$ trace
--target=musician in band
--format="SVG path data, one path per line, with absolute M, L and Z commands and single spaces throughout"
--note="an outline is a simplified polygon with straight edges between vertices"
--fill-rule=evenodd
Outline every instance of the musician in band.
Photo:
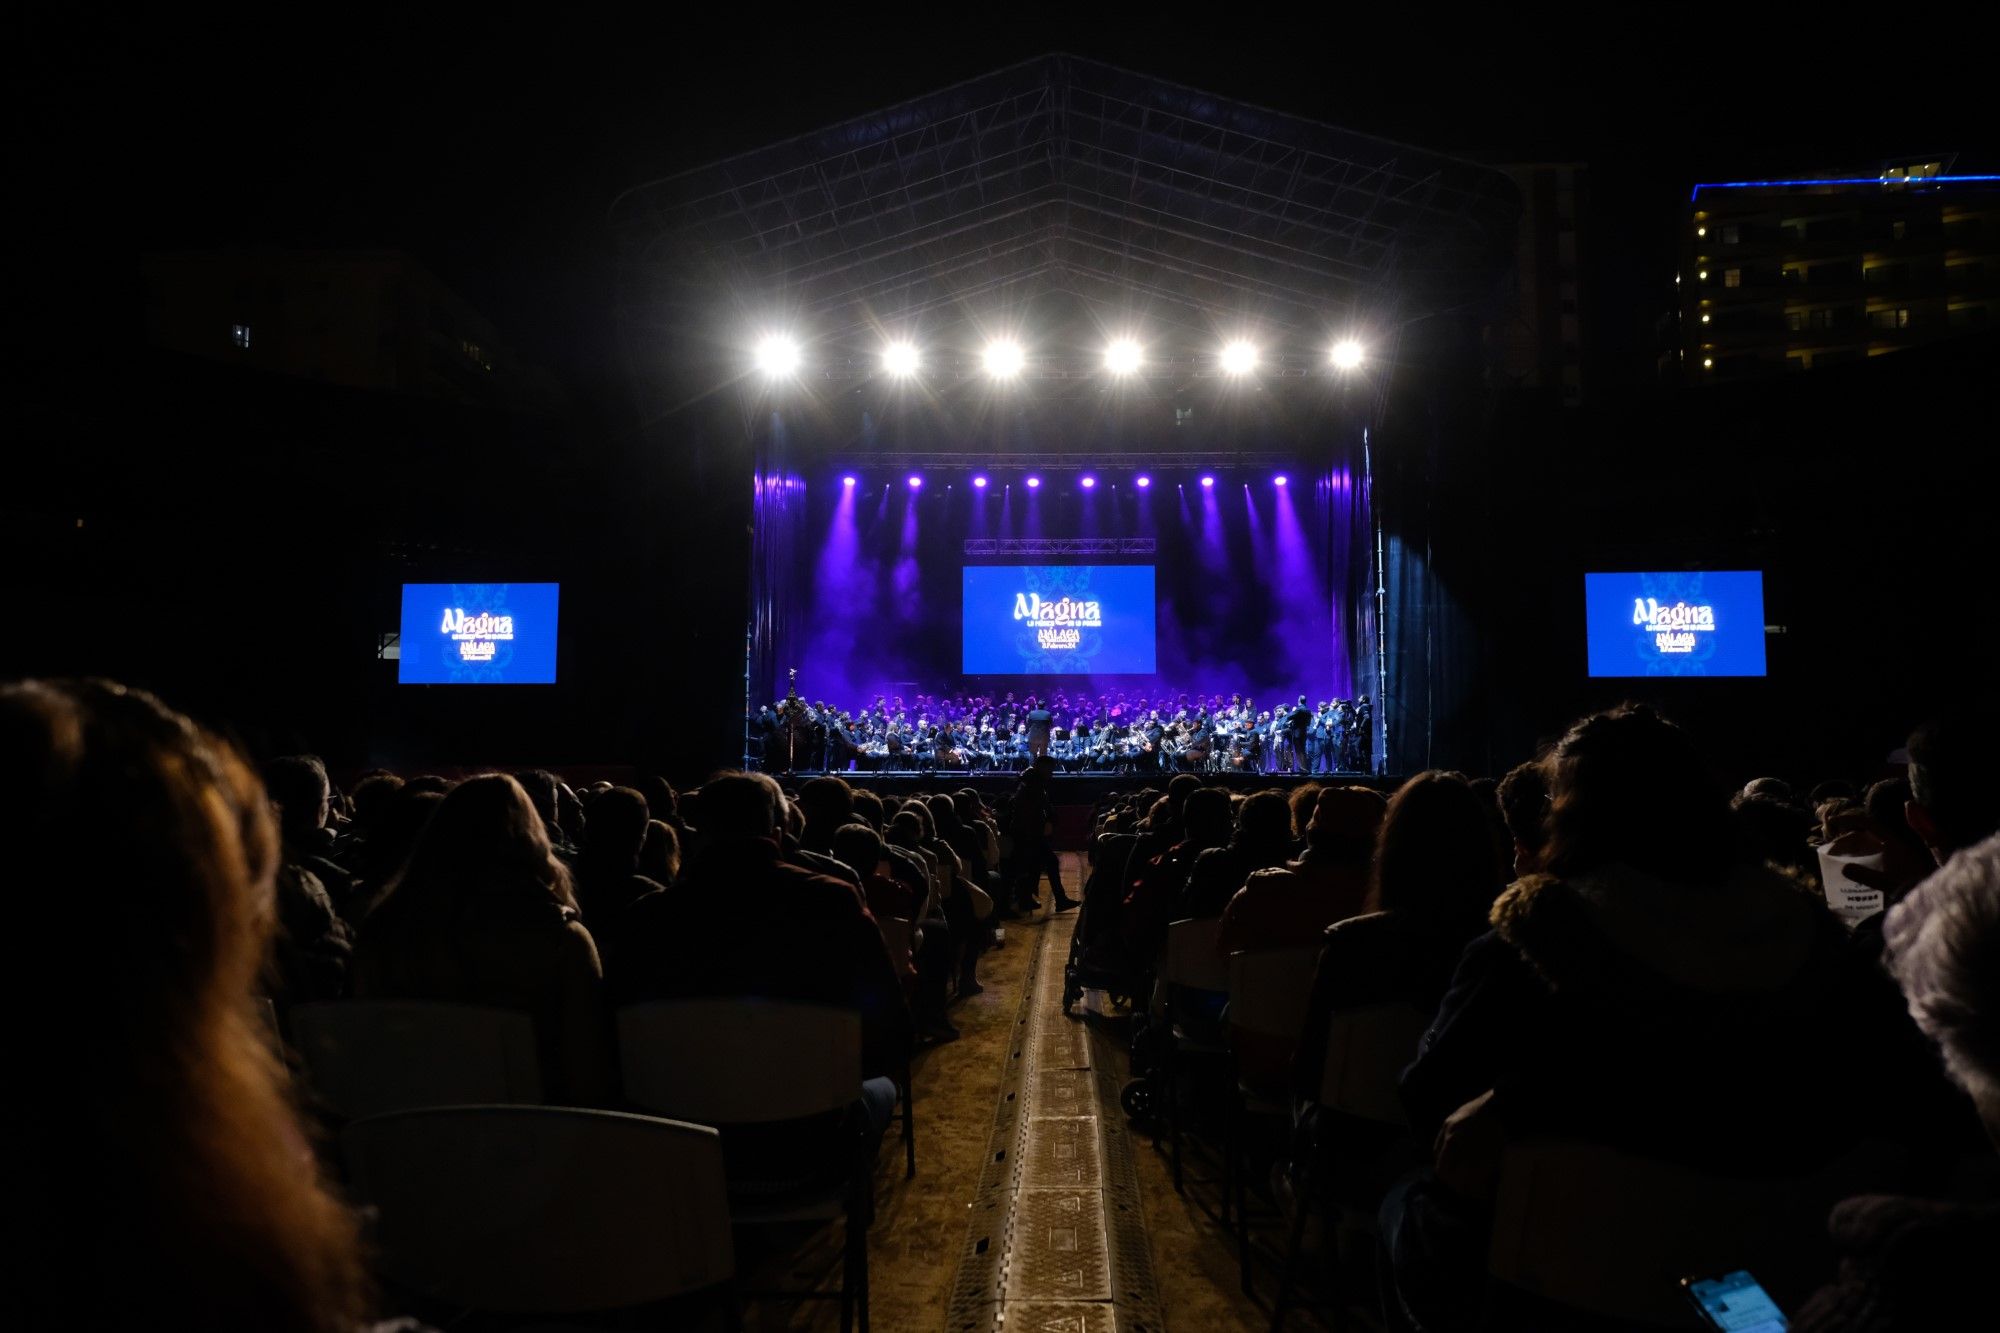
M 1303 695 L 1290 707 L 1264 712 L 1245 696 L 1078 697 L 1005 699 L 917 696 L 913 705 L 880 695 L 856 713 L 843 712 L 820 700 L 806 701 L 793 687 L 784 699 L 758 708 L 746 726 L 749 761 L 769 771 L 850 771 L 949 772 L 1024 771 L 1036 757 L 1048 756 L 1057 772 L 1157 774 L 1172 772 L 1323 775 L 1371 771 L 1371 705 L 1367 697 L 1323 700 L 1314 710 Z

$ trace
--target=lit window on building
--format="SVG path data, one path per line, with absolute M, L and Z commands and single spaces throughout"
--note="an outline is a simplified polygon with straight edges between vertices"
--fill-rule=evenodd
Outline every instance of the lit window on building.
M 1906 220 L 1895 220 L 1892 225 L 1892 232 L 1893 238 L 1899 240 L 1906 239 L 1908 225 Z
M 1870 322 L 1875 327 L 1885 329 L 1898 329 L 1908 327 L 1910 314 L 1908 308 L 1894 308 L 1870 312 Z
M 1808 328 L 1823 330 L 1834 328 L 1836 311 L 1830 307 L 1808 311 Z
M 1788 311 L 1785 316 L 1786 326 L 1789 331 L 1803 331 L 1806 326 L 1806 314 L 1802 311 Z
M 1739 288 L 1742 284 L 1742 273 L 1740 269 L 1732 268 L 1724 271 L 1724 287 L 1729 288 Z
M 251 329 L 248 324 L 239 323 L 231 325 L 231 340 L 233 345 L 240 349 L 248 349 L 251 344 Z

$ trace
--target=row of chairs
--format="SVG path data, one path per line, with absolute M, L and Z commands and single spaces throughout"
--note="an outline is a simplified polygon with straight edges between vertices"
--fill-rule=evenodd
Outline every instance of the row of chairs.
M 1512 1327 L 1508 1312 L 1528 1303 L 1531 1324 L 1553 1306 L 1605 1324 L 1672 1329 L 1702 1327 L 1679 1292 L 1679 1279 L 1750 1267 L 1782 1286 L 1805 1290 L 1831 1265 L 1824 1238 L 1826 1214 L 1840 1198 L 1902 1185 L 1904 1154 L 1868 1141 L 1810 1176 L 1751 1180 L 1714 1176 L 1580 1141 L 1543 1140 L 1514 1145 L 1503 1158 L 1488 1256 L 1493 1327 Z M 1247 1123 L 1263 1117 L 1289 1128 L 1294 1112 L 1288 1079 L 1273 1086 L 1246 1075 L 1251 1065 L 1269 1068 L 1271 1053 L 1293 1051 L 1303 1030 L 1318 950 L 1297 949 L 1217 955 L 1215 921 L 1173 922 L 1161 968 L 1168 1037 L 1167 1085 L 1157 1099 L 1177 1190 L 1184 1190 L 1178 1070 L 1197 1062 L 1220 1063 L 1230 1074 L 1223 1139 L 1220 1219 L 1234 1230 L 1242 1290 L 1254 1295 L 1248 1202 Z M 1359 1125 L 1376 1144 L 1398 1136 L 1411 1159 L 1427 1155 L 1409 1141 L 1398 1081 L 1415 1055 L 1429 1018 L 1405 1003 L 1335 1013 L 1329 1025 L 1322 1080 L 1315 1097 L 1320 1124 Z M 1270 1326 L 1277 1333 L 1290 1310 L 1308 1214 L 1332 1195 L 1323 1185 L 1330 1158 L 1316 1150 L 1299 1180 Z M 1216 1043 L 1178 1017 L 1187 995 L 1201 992 L 1226 994 L 1226 1040 Z M 1335 1204 L 1345 1225 L 1374 1234 L 1373 1209 Z M 1390 1292 L 1379 1292 L 1386 1326 L 1402 1327 Z
M 497 1314 L 579 1313 L 640 1307 L 732 1280 L 732 1226 L 842 1221 L 843 1275 L 838 1293 L 782 1292 L 841 1300 L 841 1329 L 868 1328 L 867 1228 L 872 1212 L 872 1169 L 859 1131 L 841 1140 L 854 1154 L 808 1182 L 729 1181 L 716 1128 L 834 1122 L 851 1111 L 861 1079 L 861 1022 L 852 1011 L 751 999 L 692 999 L 633 1005 L 616 1015 L 625 1098 L 645 1114 L 545 1106 L 532 1024 L 522 1013 L 453 1004 L 355 1001 L 297 1006 L 289 1014 L 293 1043 L 316 1101 L 337 1123 L 350 1185 L 372 1213 L 383 1269 L 393 1283 L 449 1306 Z M 901 1085 L 910 1173 L 915 1171 L 908 1074 Z

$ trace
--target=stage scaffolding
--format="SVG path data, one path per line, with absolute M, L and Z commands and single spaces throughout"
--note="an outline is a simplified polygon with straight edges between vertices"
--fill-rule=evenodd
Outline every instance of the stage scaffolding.
M 827 342 L 872 338 L 882 324 L 1060 289 L 1106 315 L 1123 316 L 1142 298 L 1150 324 L 1176 324 L 1206 339 L 1217 315 L 1251 315 L 1268 331 L 1322 334 L 1332 316 L 1409 319 L 1486 296 L 1512 245 L 1517 196 L 1509 177 L 1487 166 L 1314 122 L 1069 55 L 1049 55 L 695 170 L 629 188 L 610 208 L 629 268 L 625 315 L 644 330 L 707 309 L 709 318 L 767 305 L 789 311 Z
M 1138 321 L 1147 339 L 1141 385 L 1174 440 L 1224 463 L 1230 418 L 1198 398 L 1224 330 L 1253 328 L 1273 416 L 1306 423 L 1313 402 L 1323 418 L 1294 435 L 1374 440 L 1363 458 L 1362 491 L 1374 526 L 1368 615 L 1377 688 L 1378 757 L 1393 754 L 1392 727 L 1412 736 L 1431 723 L 1426 639 L 1442 594 L 1382 508 L 1423 523 L 1436 477 L 1418 458 L 1435 440 L 1397 439 L 1437 429 L 1419 405 L 1404 433 L 1385 420 L 1392 382 L 1441 373 L 1410 349 L 1426 338 L 1443 372 L 1465 379 L 1466 330 L 1501 297 L 1516 243 L 1519 191 L 1498 168 L 1324 124 L 1071 55 L 1052 54 L 622 192 L 608 209 L 622 264 L 618 309 L 642 422 L 676 472 L 676 493 L 725 494 L 729 471 L 767 464 L 772 430 L 794 431 L 895 466 L 967 466 L 970 453 L 1005 453 L 1012 467 L 1037 447 L 1044 420 L 999 429 L 979 380 L 983 331 L 1016 319 L 1031 330 L 1023 372 L 1045 407 L 1087 407 L 1101 377 L 1087 337 L 1041 337 L 1053 325 L 1110 335 Z M 801 393 L 779 410 L 745 363 L 750 336 L 775 324 L 809 342 Z M 898 406 L 878 389 L 882 340 L 913 333 L 923 340 L 922 391 Z M 1339 335 L 1364 339 L 1370 368 L 1340 384 L 1341 421 L 1326 429 L 1327 343 Z M 1038 470 L 1113 463 L 1084 413 L 1090 453 L 1036 458 Z M 904 432 L 869 433 L 893 411 L 913 406 Z M 904 452 L 913 440 L 958 454 Z M 1340 78 L 1340 52 L 1329 49 L 1328 79 Z

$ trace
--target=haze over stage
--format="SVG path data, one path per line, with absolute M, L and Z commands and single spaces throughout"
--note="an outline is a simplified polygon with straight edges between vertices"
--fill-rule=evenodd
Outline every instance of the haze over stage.
M 1147 468 L 1144 488 L 1130 464 L 1068 464 L 1063 471 L 1028 473 L 1018 464 L 928 469 L 914 488 L 907 469 L 855 461 L 760 476 L 757 491 L 757 618 L 752 631 L 752 692 L 760 703 L 782 698 L 793 666 L 805 696 L 856 712 L 879 694 L 1014 693 L 1114 689 L 1141 696 L 1161 689 L 1289 701 L 1303 692 L 1318 700 L 1371 692 L 1373 625 L 1366 502 L 1356 458 L 1332 465 Z M 1016 619 L 1017 596 L 1098 601 L 1104 625 L 1079 627 L 1076 644 L 1033 651 L 1033 628 Z M 1068 659 L 1077 654 L 1103 663 L 1095 669 Z

